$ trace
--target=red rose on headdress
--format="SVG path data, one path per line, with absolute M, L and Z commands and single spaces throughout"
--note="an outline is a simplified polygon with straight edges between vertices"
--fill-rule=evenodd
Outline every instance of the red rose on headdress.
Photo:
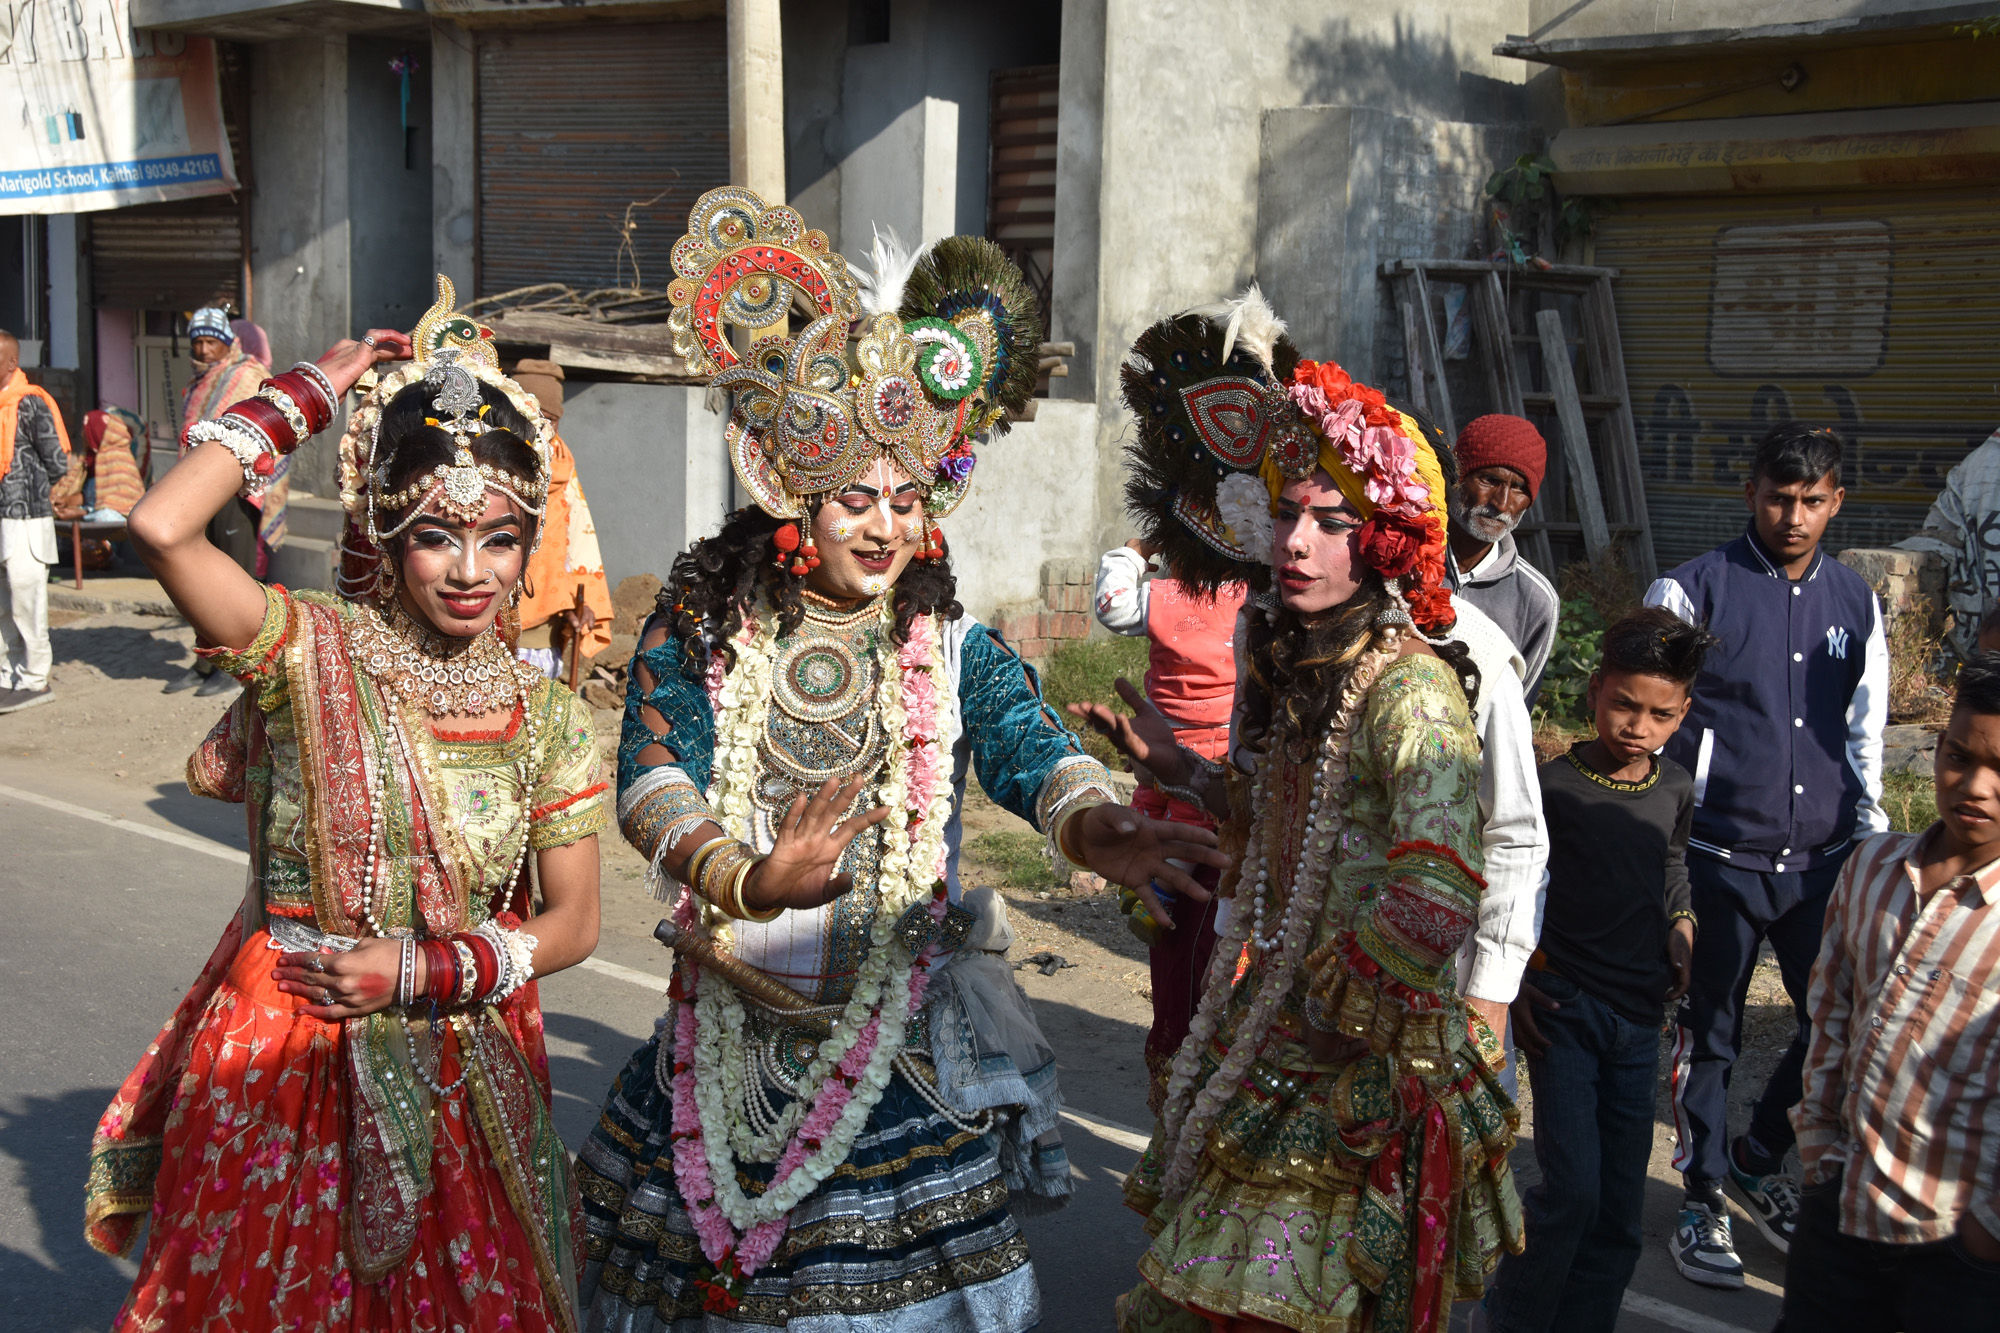
M 1455 623 L 1456 617 L 1449 590 L 1439 584 L 1406 590 L 1405 598 L 1410 607 L 1413 618 L 1419 626 L 1430 632 L 1437 633 L 1448 629 Z
M 1359 534 L 1359 548 L 1364 560 L 1386 578 L 1401 577 L 1417 567 L 1429 534 L 1429 525 L 1423 519 L 1379 508 L 1362 524 Z
M 1309 385 L 1319 388 L 1332 403 L 1337 403 L 1347 396 L 1352 382 L 1351 378 L 1337 363 L 1302 360 L 1295 367 L 1294 382 L 1301 385 Z

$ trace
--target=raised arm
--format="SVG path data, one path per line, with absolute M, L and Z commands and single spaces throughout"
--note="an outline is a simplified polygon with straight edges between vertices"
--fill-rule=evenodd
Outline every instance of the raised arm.
M 130 513 L 127 528 L 134 547 L 203 644 L 236 649 L 245 648 L 263 623 L 267 603 L 262 585 L 206 539 L 206 526 L 245 486 L 245 465 L 219 440 L 207 438 L 188 451 Z M 391 330 L 372 330 L 365 342 L 341 341 L 317 363 L 338 400 L 371 365 L 410 356 L 408 337 Z

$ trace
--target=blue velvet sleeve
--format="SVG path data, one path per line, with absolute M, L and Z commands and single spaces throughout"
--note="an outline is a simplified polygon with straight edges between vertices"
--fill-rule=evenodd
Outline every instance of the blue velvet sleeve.
M 992 800 L 1044 831 L 1045 813 L 1066 804 L 1072 788 L 1101 785 L 1108 793 L 1108 775 L 1101 764 L 1087 756 L 1077 736 L 1043 700 L 1033 670 L 984 625 L 973 625 L 963 640 L 959 686 L 961 716 L 974 770 L 981 787 Z M 1050 786 L 1060 767 L 1060 781 Z
M 686 648 L 682 640 L 670 636 L 660 645 L 636 654 L 634 663 L 643 663 L 655 682 L 651 691 L 643 691 L 637 671 L 628 672 L 628 689 L 618 753 L 618 786 L 621 794 L 649 769 L 637 759 L 640 751 L 656 741 L 663 743 L 676 755 L 676 764 L 698 789 L 706 789 L 711 777 L 715 744 L 715 720 L 707 692 L 701 684 L 688 679 L 682 666 Z M 640 715 L 641 705 L 651 705 L 670 728 L 664 735 L 656 734 Z

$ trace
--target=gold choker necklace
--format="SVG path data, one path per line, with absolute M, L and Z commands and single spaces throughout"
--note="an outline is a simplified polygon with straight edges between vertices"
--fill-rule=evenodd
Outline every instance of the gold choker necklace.
M 411 619 L 393 597 L 384 604 L 361 605 L 352 623 L 351 650 L 354 662 L 387 693 L 418 706 L 431 717 L 484 715 L 526 694 L 526 669 L 509 653 L 492 626 L 470 640 L 444 635 Z

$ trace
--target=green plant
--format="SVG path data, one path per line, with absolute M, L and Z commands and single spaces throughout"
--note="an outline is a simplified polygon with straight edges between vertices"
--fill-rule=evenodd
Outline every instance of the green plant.
M 1015 831 L 996 831 L 979 834 L 970 840 L 968 850 L 974 858 L 992 870 L 1001 884 L 1012 888 L 1039 889 L 1056 887 L 1058 881 L 1043 838 L 1037 834 Z
M 1883 776 L 1883 806 L 1890 819 L 1892 829 L 1903 832 L 1917 832 L 1926 828 L 1938 818 L 1933 777 L 1921 773 L 1891 772 Z
M 1118 637 L 1106 639 L 1087 639 L 1068 642 L 1050 654 L 1041 674 L 1044 698 L 1057 715 L 1081 734 L 1088 752 L 1115 769 L 1122 769 L 1123 762 L 1110 744 L 1065 710 L 1070 703 L 1095 702 L 1108 705 L 1121 713 L 1131 713 L 1118 697 L 1112 682 L 1122 676 L 1138 687 L 1147 668 L 1149 642 L 1144 637 Z
M 1487 182 L 1483 193 L 1501 207 L 1495 210 L 1503 244 L 1515 264 L 1527 264 L 1537 230 L 1546 217 L 1550 222 L 1553 241 L 1559 254 L 1572 242 L 1587 239 L 1598 217 L 1612 208 L 1612 202 L 1590 196 L 1562 196 L 1556 193 L 1552 177 L 1556 165 L 1546 153 L 1536 151 L 1519 156 L 1512 165 L 1497 172 Z
M 1945 634 L 1928 596 L 1912 596 L 1908 605 L 1898 610 L 1887 586 L 1878 585 L 1876 591 L 1887 614 L 1886 643 L 1889 655 L 1889 706 L 1891 722 L 1941 727 L 1950 717 L 1950 696 L 1938 671 Z
M 1588 724 L 1593 721 L 1586 707 L 1587 686 L 1601 659 L 1604 631 L 1638 603 L 1630 575 L 1614 556 L 1606 555 L 1594 563 L 1574 560 L 1563 568 L 1558 578 L 1559 614 L 1555 641 L 1545 671 L 1536 710 L 1537 718 Z

